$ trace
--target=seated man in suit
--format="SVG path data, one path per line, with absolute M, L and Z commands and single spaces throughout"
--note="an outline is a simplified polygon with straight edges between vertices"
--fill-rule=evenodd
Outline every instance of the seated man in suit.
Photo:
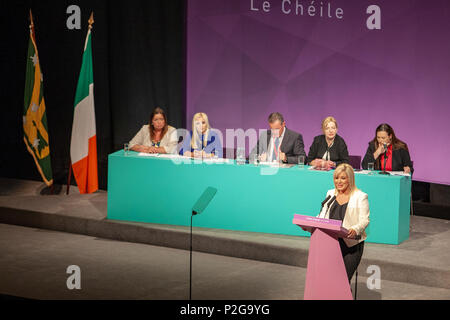
M 256 145 L 250 154 L 250 157 L 257 155 L 262 162 L 268 161 L 270 162 L 279 160 L 284 163 L 298 164 L 299 156 L 303 155 L 306 159 L 306 154 L 304 149 L 304 145 L 302 135 L 286 128 L 283 116 L 279 112 L 271 113 L 268 119 L 270 130 L 265 131 L 260 137 Z

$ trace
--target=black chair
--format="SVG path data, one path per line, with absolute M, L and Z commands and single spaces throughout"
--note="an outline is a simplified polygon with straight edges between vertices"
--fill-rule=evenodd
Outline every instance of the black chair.
M 349 155 L 349 164 L 355 169 L 360 169 L 361 167 L 361 156 L 355 155 Z
M 223 148 L 223 158 L 230 159 L 236 159 L 236 149 L 230 148 Z

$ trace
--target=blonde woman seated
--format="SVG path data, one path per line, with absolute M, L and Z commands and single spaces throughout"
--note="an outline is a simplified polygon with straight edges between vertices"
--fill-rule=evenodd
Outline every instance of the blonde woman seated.
M 175 128 L 168 125 L 167 122 L 167 118 L 162 108 L 157 107 L 153 111 L 150 117 L 149 125 L 144 125 L 131 141 L 129 143 L 130 150 L 147 153 L 159 153 L 163 154 L 168 153 L 168 154 L 176 152 L 178 140 L 177 132 Z
M 193 117 L 192 126 L 192 130 L 188 136 L 184 140 L 180 151 L 180 155 L 192 157 L 213 157 L 217 153 L 218 157 L 222 158 L 223 154 L 222 143 L 219 135 L 215 130 L 210 127 L 208 116 L 204 113 L 196 113 Z
M 357 188 L 355 184 L 354 173 L 353 168 L 348 164 L 341 164 L 335 170 L 333 176 L 335 188 L 328 191 L 326 196 L 330 196 L 330 200 L 324 205 L 318 217 L 330 219 L 341 220 L 344 228 L 348 229 L 348 233 L 346 238 L 338 238 L 349 282 L 360 263 L 364 247 L 364 241 L 367 237 L 365 230 L 369 223 L 369 218 L 370 212 L 369 208 L 368 195 Z M 335 195 L 335 200 L 331 201 Z
M 335 167 L 342 163 L 349 163 L 349 156 L 347 146 L 343 138 L 337 134 L 338 128 L 337 121 L 332 116 L 325 118 L 322 122 L 322 128 L 323 134 L 315 137 L 308 154 L 307 163 L 313 166 L 320 167 L 324 162 L 327 167 Z

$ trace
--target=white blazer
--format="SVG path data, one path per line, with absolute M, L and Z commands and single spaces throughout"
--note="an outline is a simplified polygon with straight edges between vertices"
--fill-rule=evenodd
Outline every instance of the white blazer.
M 177 130 L 173 126 L 168 126 L 168 131 L 161 140 L 160 147 L 163 147 L 166 151 L 166 153 L 170 154 L 175 153 L 178 142 Z M 152 146 L 152 144 L 150 136 L 149 125 L 144 125 L 140 130 L 129 143 L 129 149 L 136 145 Z
M 367 236 L 365 230 L 370 222 L 369 218 L 370 212 L 368 199 L 368 195 L 357 188 L 350 197 L 347 207 L 344 219 L 342 225 L 344 228 L 348 229 L 352 228 L 356 231 L 357 235 L 362 236 L 359 240 L 343 238 L 348 247 L 352 247 L 362 241 L 366 240 Z M 325 204 L 320 212 L 319 216 L 324 218 L 329 219 L 329 212 L 327 204 Z M 337 194 L 337 190 L 332 189 L 327 192 L 327 196 L 331 196 L 332 197 Z

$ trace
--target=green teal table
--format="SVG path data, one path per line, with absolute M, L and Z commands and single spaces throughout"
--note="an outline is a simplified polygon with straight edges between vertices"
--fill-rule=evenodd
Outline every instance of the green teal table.
M 175 225 L 190 226 L 191 208 L 208 186 L 218 189 L 216 195 L 204 212 L 194 217 L 194 226 L 212 228 L 302 236 L 310 236 L 292 223 L 294 213 L 314 216 L 319 213 L 321 203 L 325 197 L 327 190 L 334 188 L 332 175 L 333 171 L 326 172 L 301 169 L 297 166 L 289 168 L 274 168 L 250 165 L 238 165 L 234 162 L 226 163 L 213 163 L 187 159 L 182 162 L 164 158 L 142 157 L 133 152 L 126 156 L 122 150 L 109 155 L 108 172 L 108 204 L 107 215 L 108 219 Z M 368 194 L 370 207 L 370 223 L 366 231 L 368 235 L 368 242 L 392 244 L 398 244 L 409 238 L 411 177 L 357 174 L 355 178 L 357 187 Z

